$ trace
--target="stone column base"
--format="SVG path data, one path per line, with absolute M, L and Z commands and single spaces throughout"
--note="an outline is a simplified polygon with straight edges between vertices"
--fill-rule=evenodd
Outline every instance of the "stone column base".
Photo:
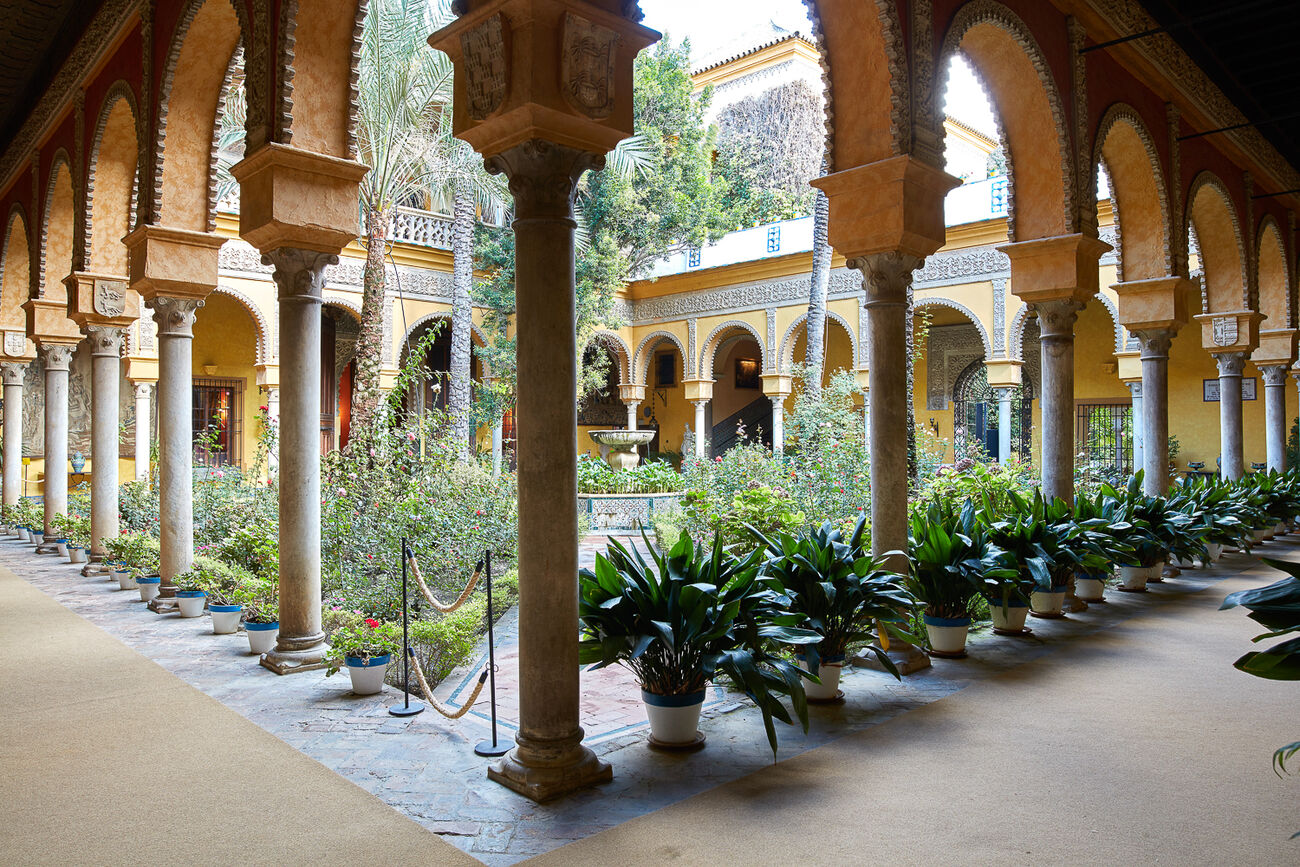
M 113 570 L 110 566 L 101 560 L 97 562 L 89 561 L 84 565 L 80 573 L 83 577 L 100 576 L 110 574 Z
M 525 766 L 517 757 L 518 749 L 514 750 L 488 769 L 488 778 L 536 802 L 546 802 L 582 788 L 612 781 L 612 766 L 596 756 L 588 747 L 578 745 L 577 761 L 553 766 Z
M 178 603 L 177 599 L 174 595 L 164 596 L 155 596 L 147 605 L 147 609 L 153 612 L 162 614 L 173 612 L 178 610 Z
M 284 675 L 321 669 L 325 668 L 324 659 L 328 646 L 323 641 L 315 645 L 301 649 L 283 650 L 278 648 L 262 655 L 259 661 L 262 666 L 280 675 Z
M 901 675 L 907 675 L 932 667 L 930 656 L 913 645 L 891 640 L 890 647 L 886 654 Z M 874 651 L 865 649 L 851 659 L 852 665 L 888 673 L 887 669 L 881 664 Z
M 57 544 L 48 542 L 37 546 L 34 553 L 39 555 L 46 554 L 58 554 L 58 549 Z

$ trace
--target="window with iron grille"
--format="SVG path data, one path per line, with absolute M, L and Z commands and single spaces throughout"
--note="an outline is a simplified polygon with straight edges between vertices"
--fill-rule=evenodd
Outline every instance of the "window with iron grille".
M 780 251 L 781 239 L 781 228 L 778 224 L 767 228 L 766 243 L 766 251 L 771 253 Z
M 1126 476 L 1133 472 L 1133 416 L 1131 403 L 1093 403 L 1076 406 L 1076 454 L 1092 466 L 1093 470 L 1107 476 Z
M 192 387 L 192 430 L 194 449 L 194 463 L 196 467 L 240 466 L 242 458 L 241 452 L 244 379 L 205 379 L 195 378 Z

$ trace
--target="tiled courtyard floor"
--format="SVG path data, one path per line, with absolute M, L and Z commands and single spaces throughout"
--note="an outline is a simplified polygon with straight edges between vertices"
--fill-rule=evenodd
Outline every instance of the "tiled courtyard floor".
M 536 805 L 485 779 L 486 760 L 473 755 L 473 744 L 490 736 L 486 693 L 472 712 L 454 723 L 429 711 L 407 720 L 389 716 L 386 707 L 400 702 L 400 693 L 390 689 L 377 698 L 352 697 L 345 673 L 327 679 L 320 671 L 280 678 L 257 665 L 243 635 L 213 636 L 208 618 L 185 619 L 148 613 L 134 591 L 118 591 L 115 582 L 79 576 L 79 567 L 32 553 L 32 546 L 8 538 L 0 543 L 0 561 L 38 588 L 158 664 L 488 864 L 510 864 L 621 823 L 759 769 L 773 761 L 756 711 L 742 698 L 717 690 L 704 714 L 707 749 L 687 756 L 649 751 L 637 687 L 622 670 L 584 673 L 583 720 L 591 747 L 614 766 L 614 782 L 553 804 Z M 846 671 L 842 684 L 848 699 L 841 705 L 813 708 L 809 734 L 781 726 L 781 758 L 787 758 L 955 692 L 964 686 L 1083 640 L 1136 614 L 1169 605 L 1171 617 L 1181 598 L 1254 563 L 1254 558 L 1229 554 L 1217 569 L 1190 571 L 1143 594 L 1108 593 L 1109 602 L 1060 620 L 1031 620 L 1034 637 L 1011 639 L 984 634 L 973 636 L 967 660 L 935 660 L 933 668 L 898 682 L 880 673 L 858 669 Z M 517 682 L 513 612 L 498 630 L 502 737 L 509 740 L 516 721 L 514 687 Z M 467 694 L 483 663 L 482 653 L 438 687 L 439 697 L 453 701 Z M 1295 536 L 1264 550 L 1265 554 L 1289 558 L 1300 552 Z M 595 544 L 583 545 L 584 564 L 594 556 Z

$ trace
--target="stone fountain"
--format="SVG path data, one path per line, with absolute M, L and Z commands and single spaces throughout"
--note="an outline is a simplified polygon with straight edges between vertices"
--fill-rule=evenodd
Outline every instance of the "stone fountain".
M 641 459 L 637 447 L 648 444 L 654 437 L 656 431 L 650 430 L 598 430 L 589 432 L 589 436 L 600 448 L 600 455 L 614 471 L 636 467 Z

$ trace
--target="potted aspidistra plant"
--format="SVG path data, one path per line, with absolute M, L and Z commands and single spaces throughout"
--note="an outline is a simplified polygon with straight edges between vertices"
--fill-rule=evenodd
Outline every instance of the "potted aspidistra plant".
M 1191 519 L 1185 512 L 1171 512 L 1164 497 L 1146 495 L 1142 489 L 1143 473 L 1139 471 L 1131 477 L 1125 489 L 1121 490 L 1107 484 L 1101 486 L 1101 495 L 1111 502 L 1110 508 L 1117 523 L 1110 534 L 1133 553 L 1118 564 L 1120 582 L 1119 589 L 1126 592 L 1145 592 L 1148 581 L 1158 579 L 1169 554 L 1171 542 L 1176 542 L 1179 534 L 1190 532 Z
M 762 546 L 765 559 L 763 570 L 769 585 L 781 595 L 780 606 L 804 618 L 802 625 L 822 636 L 818 643 L 799 645 L 796 656 L 801 667 L 819 677 L 820 683 L 809 681 L 804 688 L 809 701 L 834 701 L 843 696 L 839 689 L 840 675 L 850 643 L 878 637 L 881 627 L 901 640 L 916 640 L 904 633 L 908 613 L 917 606 L 916 600 L 904 586 L 902 577 L 886 570 L 864 548 L 866 516 L 862 515 L 847 539 L 831 522 L 794 534 L 776 533 L 769 536 L 751 528 Z M 893 662 L 879 645 L 869 646 L 886 670 L 901 679 Z
M 778 593 L 759 577 L 764 553 L 756 549 L 742 559 L 724 551 L 721 535 L 715 535 L 711 548 L 695 545 L 685 531 L 667 553 L 655 550 L 643 533 L 651 562 L 614 540 L 605 554 L 597 554 L 593 568 L 579 572 L 580 663 L 598 668 L 620 663 L 639 679 L 651 729 L 651 746 L 694 749 L 705 740 L 697 727 L 708 683 L 721 673 L 756 702 L 774 755 L 778 744 L 773 719 L 792 724 L 791 716 L 779 697 L 787 695 L 805 732 L 809 724 L 803 678 L 815 678 L 784 659 L 776 644 L 816 645 L 823 636 L 801 626 L 804 616 L 780 610 Z
M 978 521 L 973 501 L 967 500 L 958 511 L 951 501 L 935 499 L 914 508 L 909 522 L 910 570 L 906 586 L 923 606 L 923 619 L 932 655 L 958 657 L 965 655 L 965 645 L 975 608 L 984 590 L 984 574 L 1002 568 L 1001 552 L 989 543 L 985 527 Z

